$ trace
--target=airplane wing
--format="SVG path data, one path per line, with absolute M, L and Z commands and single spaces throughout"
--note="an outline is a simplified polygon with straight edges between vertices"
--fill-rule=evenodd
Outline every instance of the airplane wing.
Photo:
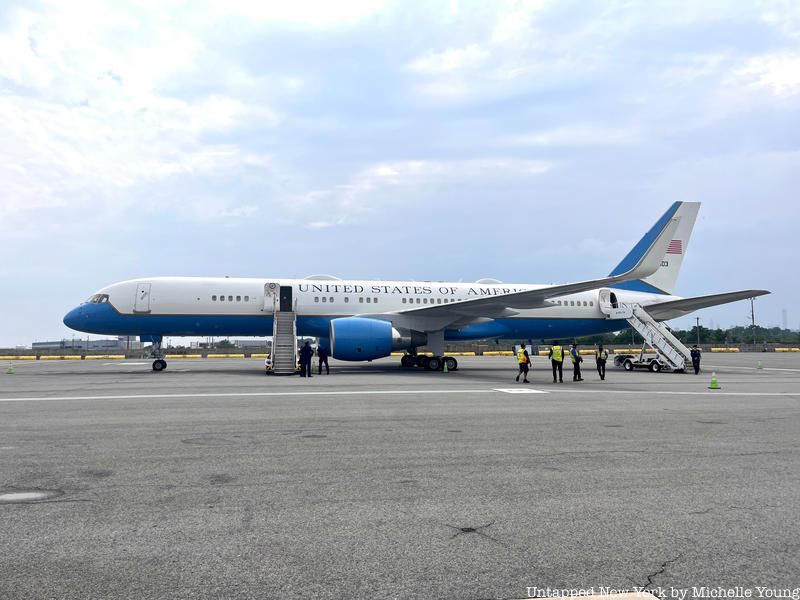
M 765 290 L 745 290 L 740 291 L 693 297 L 642 306 L 655 320 L 663 321 L 683 316 L 696 310 L 760 296 L 771 293 Z
M 636 264 L 626 272 L 616 275 L 603 278 L 559 285 L 547 286 L 535 289 L 439 305 L 411 309 L 381 316 L 387 318 L 402 326 L 430 331 L 434 331 L 449 326 L 478 322 L 483 319 L 491 319 L 518 314 L 514 309 L 532 309 L 549 305 L 548 299 L 609 286 L 626 281 L 642 279 L 651 275 L 659 269 L 668 246 L 680 222 L 680 218 L 673 218 L 666 222 L 662 230 Z

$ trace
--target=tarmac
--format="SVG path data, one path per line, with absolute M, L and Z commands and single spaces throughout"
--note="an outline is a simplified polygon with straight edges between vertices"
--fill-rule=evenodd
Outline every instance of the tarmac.
M 14 375 L 0 371 L 0 598 L 415 598 L 504 599 L 551 595 L 551 590 L 648 590 L 663 598 L 704 597 L 702 591 L 739 586 L 759 599 L 758 589 L 799 591 L 800 570 L 800 354 L 705 355 L 701 375 L 622 371 L 610 365 L 605 382 L 584 362 L 584 382 L 553 384 L 545 360 L 536 357 L 530 385 L 515 384 L 516 360 L 508 357 L 463 357 L 457 372 L 439 373 L 400 369 L 397 357 L 358 365 L 331 361 L 331 375 L 309 378 L 264 376 L 263 360 L 171 360 L 166 372 L 152 373 L 149 360 L 14 362 Z M 714 369 L 722 389 L 707 389 Z

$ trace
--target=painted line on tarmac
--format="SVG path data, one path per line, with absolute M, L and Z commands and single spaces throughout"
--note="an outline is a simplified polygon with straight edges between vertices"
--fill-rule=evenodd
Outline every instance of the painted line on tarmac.
M 611 389 L 607 390 L 591 389 L 554 389 L 549 391 L 553 393 L 596 394 L 646 395 L 665 395 L 688 396 L 721 396 L 765 397 L 766 396 L 785 397 L 800 396 L 800 391 L 794 392 L 728 392 L 723 389 L 702 391 L 648 390 L 615 390 Z
M 105 395 L 97 396 L 69 396 L 47 397 L 0 397 L 0 402 L 49 401 L 94 400 L 160 399 L 199 398 L 273 397 L 278 396 L 320 396 L 385 395 L 415 395 L 492 393 L 493 389 L 437 390 L 365 390 L 343 391 L 313 391 L 291 392 L 241 392 L 158 394 Z
M 706 365 L 706 368 L 711 368 L 723 370 L 724 369 L 734 369 L 738 370 L 759 371 L 791 372 L 800 373 L 800 369 L 781 368 L 771 367 L 765 367 L 761 368 L 753 367 L 733 366 L 723 365 Z
M 146 362 L 110 362 L 106 363 L 103 363 L 103 366 L 141 366 L 151 364 Z
M 504 388 L 470 389 L 383 390 L 321 391 L 269 392 L 227 392 L 140 394 L 84 396 L 22 397 L 0 397 L 0 402 L 99 400 L 172 399 L 189 398 L 220 398 L 298 396 L 353 396 L 376 395 L 425 395 L 448 394 L 530 393 L 599 394 L 635 395 L 709 396 L 774 397 L 791 397 L 800 396 L 800 391 L 794 392 L 729 392 L 724 390 L 692 391 L 588 389 L 576 389 L 569 385 L 569 388 L 555 388 L 548 390 Z

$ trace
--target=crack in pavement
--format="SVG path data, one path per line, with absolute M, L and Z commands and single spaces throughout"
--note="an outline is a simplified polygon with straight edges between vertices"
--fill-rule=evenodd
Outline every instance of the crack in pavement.
M 647 583 L 642 586 L 637 586 L 643 591 L 645 591 L 652 586 L 654 582 L 653 579 L 665 573 L 668 566 L 674 563 L 680 559 L 683 555 L 683 552 L 675 557 L 667 560 L 662 563 L 658 570 L 654 572 L 647 575 Z

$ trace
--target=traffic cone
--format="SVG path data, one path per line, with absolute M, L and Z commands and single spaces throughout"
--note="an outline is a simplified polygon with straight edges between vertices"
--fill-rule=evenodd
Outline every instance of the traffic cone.
M 758 361 L 756 369 L 763 369 L 763 365 L 762 361 Z
M 448 362 L 445 357 L 445 359 L 443 359 L 443 372 L 445 373 L 449 372 L 448 366 Z
M 12 365 L 9 365 L 6 372 L 9 376 L 10 375 L 14 374 L 14 369 Z
M 721 389 L 721 387 L 718 380 L 715 372 L 712 372 L 712 376 L 711 381 L 709 387 L 709 389 Z

